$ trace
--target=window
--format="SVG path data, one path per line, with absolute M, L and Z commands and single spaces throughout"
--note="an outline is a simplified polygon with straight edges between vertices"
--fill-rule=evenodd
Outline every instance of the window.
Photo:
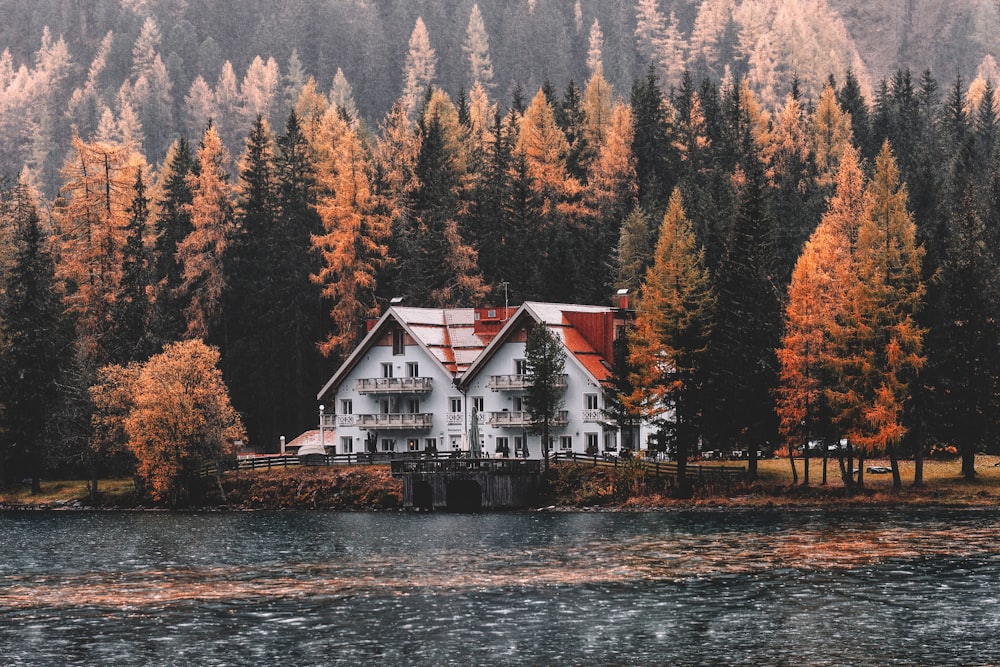
M 398 328 L 393 330 L 392 335 L 392 339 L 393 355 L 402 355 L 405 351 L 405 334 L 403 330 Z
M 482 412 L 484 407 L 484 401 L 483 397 L 472 397 L 473 409 L 477 412 Z
M 454 413 L 458 413 L 462 412 L 462 399 L 458 397 L 450 397 L 450 412 Z
M 407 400 L 407 412 L 411 414 L 418 414 L 420 411 L 420 403 L 419 399 L 412 398 Z
M 382 451 L 387 452 L 394 452 L 396 447 L 396 441 L 393 439 L 389 439 L 387 438 L 382 440 Z
M 604 447 L 605 451 L 611 451 L 615 450 L 616 446 L 616 438 L 614 432 L 606 432 L 604 435 Z
M 418 451 L 419 447 L 419 442 L 417 438 L 408 438 L 407 441 L 407 451 Z
M 341 415 L 348 415 L 353 414 L 353 407 L 351 399 L 341 399 Z
M 425 450 L 429 452 L 435 452 L 437 449 L 437 438 L 425 438 Z
M 414 378 L 419 377 L 419 366 L 418 362 L 407 362 L 406 366 L 407 372 L 407 377 Z
M 565 435 L 560 437 L 560 450 L 572 450 L 572 436 Z
M 599 441 L 597 433 L 585 433 L 586 441 L 586 452 L 589 454 L 596 454 L 598 450 L 598 445 Z
M 525 448 L 525 442 L 523 436 L 514 436 L 515 454 L 520 455 L 524 452 Z
M 513 406 L 513 412 L 524 412 L 524 404 L 523 397 L 516 396 L 512 398 Z
M 341 436 L 341 447 L 342 453 L 349 454 L 353 452 L 353 439 L 349 436 Z
M 526 359 L 517 359 L 514 361 L 515 373 L 517 375 L 527 375 L 527 363 Z
M 590 410 L 598 410 L 598 394 L 584 394 L 585 402 L 585 409 Z
M 381 363 L 382 377 L 385 378 L 393 378 L 393 367 L 391 363 Z
M 496 441 L 495 445 L 496 449 L 496 454 L 499 456 L 509 456 L 510 454 L 509 438 L 505 436 L 496 437 Z
M 383 398 L 379 400 L 379 410 L 380 414 L 389 414 L 391 406 L 389 398 Z

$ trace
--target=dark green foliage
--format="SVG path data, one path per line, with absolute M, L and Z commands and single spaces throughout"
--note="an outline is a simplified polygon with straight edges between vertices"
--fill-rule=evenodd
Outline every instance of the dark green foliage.
M 164 344 L 180 339 L 186 328 L 183 313 L 183 303 L 178 294 L 182 281 L 182 269 L 177 260 L 178 244 L 193 230 L 190 214 L 186 207 L 192 203 L 192 194 L 186 178 L 196 166 L 188 142 L 182 137 L 177 140 L 166 168 L 167 172 L 154 229 L 156 234 L 151 264 L 153 271 L 152 281 L 154 286 L 153 295 L 151 334 L 155 339 L 155 348 L 159 350 Z
M 150 272 L 144 238 L 149 218 L 148 200 L 141 170 L 136 175 L 133 201 L 128 210 L 129 215 L 123 252 L 121 285 L 114 307 L 112 320 L 116 330 L 109 345 L 110 362 L 120 364 L 145 360 L 153 351 L 149 324 L 151 305 L 149 300 Z
M 8 486 L 30 476 L 35 491 L 47 456 L 44 434 L 59 395 L 58 380 L 67 349 L 60 297 L 55 288 L 53 260 L 46 249 L 37 211 L 25 187 L 15 191 L 13 201 L 4 203 L 3 224 L 13 226 L 15 250 L 6 291 L 0 304 L 0 403 L 3 411 L 3 428 L 0 434 L 0 484 Z
M 563 405 L 562 396 L 566 388 L 564 374 L 566 354 L 564 346 L 556 334 L 543 323 L 534 323 L 528 331 L 525 351 L 527 390 L 525 398 L 532 426 L 532 432 L 541 436 L 543 456 L 547 465 L 550 446 L 550 431 Z

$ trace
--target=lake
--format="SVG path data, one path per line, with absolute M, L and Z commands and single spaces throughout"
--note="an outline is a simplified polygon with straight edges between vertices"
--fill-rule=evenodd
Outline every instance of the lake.
M 0 512 L 0 659 L 4 665 L 661 665 L 1000 665 L 1000 510 L 734 511 L 630 513 L 502 513 L 477 515 L 307 512 L 237 513 Z

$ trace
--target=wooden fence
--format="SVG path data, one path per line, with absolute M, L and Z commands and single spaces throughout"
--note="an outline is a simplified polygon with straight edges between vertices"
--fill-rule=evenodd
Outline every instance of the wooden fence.
M 425 452 L 383 452 L 379 453 L 366 453 L 311 455 L 301 458 L 293 455 L 277 456 L 254 456 L 241 458 L 225 469 L 250 470 L 288 468 L 302 465 L 317 466 L 350 465 L 385 465 L 411 461 L 447 461 L 457 459 L 451 452 L 428 456 Z M 570 452 L 555 452 L 552 457 L 553 462 L 566 461 L 614 469 L 627 465 L 640 467 L 645 473 L 659 477 L 677 477 L 677 462 L 653 461 L 640 458 L 626 459 L 615 457 L 592 456 Z M 696 483 L 731 483 L 745 481 L 747 471 L 743 466 L 720 465 L 702 465 L 688 464 L 685 477 Z M 215 463 L 209 463 L 202 468 L 202 475 L 215 475 Z M 519 459 L 481 459 L 485 462 L 519 461 Z
M 670 461 L 652 461 L 640 458 L 626 459 L 615 457 L 604 458 L 599 455 L 595 456 L 569 452 L 558 452 L 553 455 L 553 461 L 570 461 L 585 464 L 616 469 L 624 465 L 640 466 L 645 473 L 660 477 L 677 477 L 678 467 L 676 462 Z M 705 465 L 687 464 L 685 478 L 698 483 L 721 482 L 728 483 L 746 481 L 746 470 L 743 466 L 719 465 Z

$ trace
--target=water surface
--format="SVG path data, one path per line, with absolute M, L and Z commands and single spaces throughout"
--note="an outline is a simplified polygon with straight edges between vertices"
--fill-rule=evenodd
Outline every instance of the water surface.
M 0 655 L 4 664 L 227 665 L 319 664 L 510 665 L 986 665 L 1000 662 L 1000 512 L 983 510 L 862 512 L 750 511 L 685 513 L 522 513 L 474 515 L 293 512 L 259 513 L 144 513 L 0 512 Z

